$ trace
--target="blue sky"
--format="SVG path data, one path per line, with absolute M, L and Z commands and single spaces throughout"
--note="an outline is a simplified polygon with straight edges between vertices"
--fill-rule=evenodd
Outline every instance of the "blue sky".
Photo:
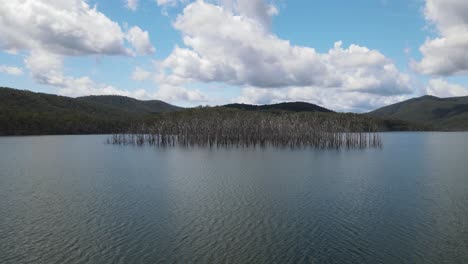
M 215 105 L 233 102 L 260 104 L 284 101 L 306 101 L 336 110 L 362 112 L 412 97 L 430 94 L 442 97 L 468 95 L 468 21 L 468 3 L 462 0 L 359 0 L 355 1 L 221 0 L 124 0 L 114 1 L 92 0 L 28 0 L 6 2 L 0 8 L 0 54 L 0 85 L 74 97 L 93 94 L 118 94 L 144 99 L 161 99 L 178 105 L 189 106 L 204 104 Z

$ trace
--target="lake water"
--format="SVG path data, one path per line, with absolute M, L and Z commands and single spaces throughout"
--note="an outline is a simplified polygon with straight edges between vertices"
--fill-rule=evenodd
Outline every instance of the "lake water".
M 332 151 L 277 149 L 197 149 L 120 146 L 104 144 L 106 136 L 0 137 L 0 263 L 285 263 L 468 263 L 468 133 L 383 133 L 384 149 Z

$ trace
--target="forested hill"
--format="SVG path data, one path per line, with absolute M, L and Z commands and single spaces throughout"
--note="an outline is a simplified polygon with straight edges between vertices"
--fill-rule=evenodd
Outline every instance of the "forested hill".
M 369 113 L 369 115 L 375 117 L 383 119 L 400 120 L 430 126 L 436 130 L 459 131 L 468 131 L 468 97 L 439 98 L 432 96 L 424 96 L 422 97 L 412 99 L 378 109 Z
M 159 112 L 176 111 L 182 108 L 159 101 L 141 101 L 131 98 L 119 96 L 90 96 L 78 98 L 71 98 L 67 97 L 7 88 L 0 88 L 0 135 L 60 134 L 112 133 L 123 129 L 127 129 L 131 124 L 141 122 L 151 118 Z
M 89 96 L 81 97 L 77 98 L 77 101 L 94 103 L 110 107 L 117 108 L 120 110 L 130 112 L 130 113 L 141 114 L 155 113 L 176 111 L 183 109 L 183 108 L 169 104 L 163 101 L 157 100 L 142 101 L 132 98 L 121 96 L 115 96 L 111 95 L 109 96 Z
M 301 112 L 333 112 L 333 111 L 317 105 L 304 102 L 287 102 L 283 103 L 267 105 L 261 105 L 239 104 L 232 104 L 224 105 L 224 107 L 229 108 L 252 111 L 257 111 L 278 110 L 282 111 Z
M 195 109 L 184 109 L 158 100 L 146 101 L 120 96 L 90 96 L 74 98 L 7 88 L 0 88 L 0 135 L 91 134 L 102 134 L 123 132 L 135 125 L 152 124 L 166 112 L 179 112 L 172 116 L 176 122 L 179 118 L 192 115 Z M 426 96 L 386 107 L 367 114 L 373 117 L 373 121 L 380 131 L 425 130 L 430 130 L 435 128 L 439 130 L 468 130 L 468 97 L 443 99 Z M 261 105 L 232 104 L 221 107 L 208 107 L 204 113 L 215 113 L 221 109 L 230 110 L 236 112 L 241 116 L 246 117 L 257 113 L 264 114 L 273 113 L 285 115 L 296 112 L 322 114 L 326 117 L 349 119 L 352 115 L 337 113 L 325 108 L 312 104 L 299 102 Z

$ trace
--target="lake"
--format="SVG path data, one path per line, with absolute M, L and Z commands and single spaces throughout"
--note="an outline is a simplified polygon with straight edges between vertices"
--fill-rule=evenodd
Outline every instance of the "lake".
M 346 150 L 277 149 L 213 148 L 164 148 L 105 145 L 106 136 L 0 137 L 0 263 L 268 263 L 468 263 L 468 133 L 382 133 L 384 149 Z

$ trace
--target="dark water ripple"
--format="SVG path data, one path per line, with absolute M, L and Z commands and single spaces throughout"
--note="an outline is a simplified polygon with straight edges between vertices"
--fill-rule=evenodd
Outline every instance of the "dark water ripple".
M 468 133 L 401 133 L 383 135 L 385 148 L 381 150 L 327 151 L 277 149 L 162 149 L 114 146 L 102 144 L 106 137 L 94 136 L 38 137 L 18 137 L 0 138 L 0 263 L 468 263 L 468 147 Z

